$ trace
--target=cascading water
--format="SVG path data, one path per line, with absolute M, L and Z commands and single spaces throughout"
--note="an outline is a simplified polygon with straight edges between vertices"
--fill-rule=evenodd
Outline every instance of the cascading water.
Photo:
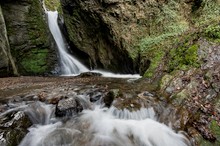
M 54 38 L 57 45 L 60 59 L 61 69 L 62 74 L 67 75 L 69 75 L 80 74 L 80 73 L 89 71 L 86 67 L 75 58 L 68 53 L 66 46 L 63 39 L 62 34 L 59 27 L 57 20 L 58 16 L 58 12 L 56 11 L 47 11 L 49 27 L 52 34 Z
M 50 30 L 54 38 L 58 48 L 59 57 L 60 61 L 62 75 L 77 75 L 81 73 L 91 71 L 81 63 L 75 58 L 71 55 L 69 54 L 63 39 L 62 34 L 59 27 L 57 20 L 58 16 L 58 12 L 56 11 L 46 11 L 46 8 L 45 10 L 48 16 L 48 22 Z M 140 75 L 137 74 L 133 75 L 125 74 L 127 75 L 121 74 L 114 74 L 109 72 L 98 70 L 94 70 L 91 72 L 95 72 L 100 73 L 105 77 L 124 78 L 140 78 Z

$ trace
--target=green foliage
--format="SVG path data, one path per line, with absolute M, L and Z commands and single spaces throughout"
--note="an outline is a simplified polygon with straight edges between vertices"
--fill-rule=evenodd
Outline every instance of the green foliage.
M 155 49 L 149 50 L 149 54 L 147 54 L 147 58 L 150 58 L 151 64 L 150 62 L 150 67 L 148 69 L 144 74 L 144 77 L 151 78 L 149 77 L 153 77 L 155 71 L 160 64 L 162 59 L 165 54 L 165 53 L 162 49 L 162 47 L 160 50 L 155 51 L 153 50 Z
M 168 71 L 170 72 L 176 70 L 186 70 L 190 68 L 191 67 L 199 67 L 200 65 L 198 57 L 198 45 L 194 44 L 195 45 L 189 46 L 187 43 L 182 46 L 180 46 L 177 48 L 171 49 L 169 54 L 170 56 L 170 57 L 168 65 Z
M 212 26 L 214 25 L 212 25 L 208 26 L 205 30 L 204 33 L 205 31 L 205 36 L 209 38 L 216 39 L 220 39 L 220 25 L 219 24 L 217 25 Z
M 29 54 L 28 53 L 26 57 L 21 60 L 21 64 L 26 72 L 37 74 L 39 74 L 43 73 L 47 71 L 47 66 L 46 61 L 47 63 L 48 50 L 39 50 L 36 49 L 32 50 Z
M 61 11 L 61 7 L 60 0 L 44 0 L 45 5 L 47 9 L 47 10 L 54 11 L 59 11 L 60 12 Z
M 206 24 L 212 21 L 217 21 L 215 22 L 219 21 L 220 17 L 220 1 L 218 0 L 202 0 L 201 5 L 194 13 L 194 17 L 193 21 L 195 24 L 195 25 L 199 27 L 201 25 Z
M 211 130 L 215 136 L 216 136 L 218 145 L 220 145 L 220 127 L 216 121 L 214 120 L 212 121 L 210 126 Z
M 188 24 L 181 13 L 180 8 L 181 3 L 174 0 L 172 0 L 167 3 L 159 6 L 159 10 L 154 12 L 154 14 L 152 17 L 151 24 L 149 25 L 150 27 L 150 34 L 144 38 L 139 42 L 139 49 L 145 57 L 149 59 L 151 62 L 149 69 L 145 72 L 144 77 L 152 77 L 155 73 L 156 70 L 161 63 L 162 60 L 168 47 L 168 46 L 173 43 L 169 41 L 172 40 L 177 36 L 181 34 L 188 29 Z

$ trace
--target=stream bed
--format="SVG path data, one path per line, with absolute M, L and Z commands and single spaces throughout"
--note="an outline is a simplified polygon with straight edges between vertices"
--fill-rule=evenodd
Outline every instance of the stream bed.
M 140 80 L 132 79 L 102 78 L 104 77 L 18 77 L 16 78 L 6 78 L 0 79 L 2 83 L 0 87 L 1 91 L 0 98 L 0 142 L 1 146 L 13 146 L 17 145 L 22 146 L 125 146 L 186 146 L 190 146 L 192 142 L 185 132 L 180 127 L 182 119 L 179 114 L 176 108 L 167 103 L 166 99 L 158 95 L 155 91 L 156 87 L 152 84 L 150 85 L 145 83 Z

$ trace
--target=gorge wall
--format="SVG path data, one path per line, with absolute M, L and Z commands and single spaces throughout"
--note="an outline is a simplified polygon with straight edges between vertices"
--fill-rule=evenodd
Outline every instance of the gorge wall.
M 182 1 L 178 0 L 161 1 L 151 0 L 147 1 L 143 0 L 86 0 L 82 1 L 78 0 L 61 0 L 61 8 L 57 0 L 45 0 L 47 7 L 53 10 L 58 8 L 62 13 L 66 30 L 69 45 L 76 56 L 80 58 L 83 63 L 92 68 L 99 68 L 122 73 L 139 73 L 149 78 L 160 76 L 165 72 L 171 72 L 180 69 L 187 69 L 200 66 L 197 55 L 188 56 L 194 54 L 198 51 L 199 43 L 201 38 L 211 38 L 218 35 L 219 25 L 219 0 L 186 0 Z M 0 69 L 2 76 L 15 74 L 28 75 L 37 75 L 46 73 L 52 70 L 56 61 L 55 45 L 47 27 L 45 15 L 40 0 L 6 0 L 0 2 L 2 10 L 0 14 L 1 22 L 1 49 L 2 56 Z
M 53 68 L 56 61 L 56 54 L 54 49 L 55 47 L 54 42 L 51 36 L 48 28 L 46 22 L 46 17 L 40 0 L 18 0 L 14 1 L 10 0 L 5 0 L 0 2 L 2 13 L 0 13 L 1 19 L 1 29 L 4 29 L 6 31 L 0 31 L 5 33 L 6 38 L 1 36 L 1 46 L 2 48 L 0 53 L 4 56 L 1 60 L 2 61 L 1 66 L 2 71 L 6 74 L 1 73 L 1 76 L 14 75 L 20 74 L 23 75 L 37 75 L 46 73 L 50 72 Z M 16 63 L 16 67 L 12 64 Z M 15 68 L 17 68 L 17 74 Z
M 1 55 L 0 62 L 0 77 L 3 76 L 9 75 L 10 73 L 14 73 L 16 76 L 17 72 L 17 69 L 14 63 L 14 59 L 13 61 L 10 51 L 10 48 L 8 40 L 6 26 L 5 27 L 5 22 L 2 11 L 2 10 L 0 5 L 0 57 Z
M 65 24 L 67 28 L 67 32 L 69 36 L 70 41 L 76 48 L 85 53 L 89 55 L 89 60 L 86 62 L 90 62 L 92 67 L 97 68 L 103 68 L 114 72 L 135 73 L 135 65 L 136 53 L 133 57 L 131 52 L 135 51 L 133 44 L 136 39 L 138 32 L 132 32 L 131 24 L 136 25 L 136 21 L 131 17 L 132 13 L 128 8 L 129 7 L 125 7 L 124 2 L 116 1 L 108 1 L 88 0 L 84 1 L 76 0 L 61 0 L 62 5 Z
M 141 61 L 140 57 L 142 53 L 142 48 L 140 48 L 141 40 L 146 37 L 156 36 L 157 35 L 164 31 L 163 25 L 167 25 L 171 21 L 175 22 L 179 24 L 176 29 L 178 29 L 179 25 L 186 25 L 182 22 L 178 23 L 177 17 L 170 20 L 164 16 L 163 8 L 172 9 L 173 5 L 180 5 L 178 2 L 172 1 L 173 3 L 162 1 L 157 1 L 129 0 L 131 1 L 123 0 L 87 0 L 83 1 L 77 0 L 61 0 L 65 22 L 70 41 L 75 47 L 89 55 L 93 66 L 98 67 L 102 67 L 109 70 L 123 72 L 141 72 L 142 75 L 150 65 L 150 59 Z M 181 10 L 174 10 L 178 12 L 174 17 L 176 16 L 181 17 Z
M 89 58 L 86 62 L 92 64 L 93 67 L 98 68 L 102 68 L 117 72 L 124 72 L 129 73 L 134 72 L 138 72 L 146 77 L 158 76 L 160 71 L 165 68 L 167 68 L 165 59 L 173 54 L 168 53 L 177 46 L 180 40 L 175 39 L 186 35 L 196 33 L 211 23 L 217 23 L 219 19 L 219 0 L 182 0 L 184 1 L 176 0 L 123 0 L 86 0 L 82 1 L 78 0 L 61 0 L 64 19 L 70 43 L 75 50 L 75 51 L 80 50 L 82 55 L 89 54 Z M 186 62 L 184 66 L 190 66 Z

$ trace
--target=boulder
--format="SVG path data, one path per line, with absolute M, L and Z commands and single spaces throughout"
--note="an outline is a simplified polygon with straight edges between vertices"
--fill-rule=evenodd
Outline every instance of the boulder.
M 12 146 L 19 145 L 19 144 L 24 137 L 28 132 L 27 128 L 31 126 L 32 124 L 27 115 L 25 115 L 25 113 L 21 111 L 17 111 L 19 112 L 12 112 L 7 114 L 0 117 L 0 145 L 3 146 Z
M 73 97 L 69 98 L 67 97 L 64 99 L 60 100 L 56 106 L 55 115 L 58 117 L 68 117 L 73 116 L 77 114 L 83 110 L 83 105 L 81 104 L 79 99 L 76 98 L 78 97 Z

